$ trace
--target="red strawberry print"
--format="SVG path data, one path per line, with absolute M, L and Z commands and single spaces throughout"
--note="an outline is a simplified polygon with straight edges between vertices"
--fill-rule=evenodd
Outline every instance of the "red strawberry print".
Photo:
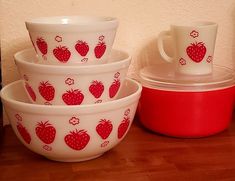
M 80 40 L 76 43 L 75 48 L 80 55 L 82 56 L 86 56 L 89 50 L 89 46 L 88 45 L 85 41 Z
M 109 88 L 109 97 L 112 98 L 116 95 L 120 87 L 120 80 L 118 79 L 114 79 L 114 80 Z
M 40 84 L 38 88 L 39 92 L 43 98 L 47 101 L 50 101 L 54 99 L 55 91 L 54 87 L 47 81 L 45 82 L 40 82 Z
M 123 137 L 127 130 L 129 126 L 130 122 L 130 121 L 129 117 L 124 117 L 124 119 L 121 123 L 118 128 L 118 138 L 121 139 Z
M 17 129 L 24 141 L 28 144 L 30 144 L 31 140 L 31 137 L 29 133 L 25 127 L 20 123 L 18 121 L 17 125 Z
M 92 95 L 96 98 L 99 98 L 102 94 L 104 90 L 104 86 L 102 82 L 97 80 L 93 80 L 95 81 L 92 81 L 91 85 L 89 86 L 89 90 Z
M 113 127 L 113 126 L 110 120 L 102 119 L 101 120 L 97 126 L 96 125 L 96 130 L 98 134 L 99 134 L 102 139 L 104 139 L 108 138 L 108 137 L 112 131 Z
M 191 43 L 191 45 L 186 48 L 187 55 L 195 62 L 198 63 L 202 61 L 206 53 L 206 51 L 207 51 L 205 46 L 203 42 L 198 42 L 200 43 L 194 42 L 196 43 Z
M 88 143 L 90 139 L 90 137 L 85 130 L 77 130 L 77 129 L 74 131 L 70 131 L 70 133 L 64 137 L 64 140 L 67 145 L 71 148 L 75 150 L 81 150 L 85 148 Z
M 65 63 L 68 61 L 71 55 L 71 53 L 67 47 L 65 46 L 60 46 L 56 47 L 53 51 L 54 56 L 55 56 L 60 62 Z
M 37 37 L 36 43 L 38 48 L 43 55 L 47 54 L 48 48 L 48 46 L 45 40 L 41 37 L 39 37 L 38 39 Z
M 31 86 L 27 83 L 25 83 L 25 87 L 28 93 L 33 101 L 36 101 L 36 95 L 34 91 Z
M 106 46 L 105 42 L 101 42 L 101 40 L 96 46 L 94 50 L 94 52 L 97 59 L 98 57 L 98 59 L 102 57 L 106 50 Z
M 38 123 L 35 129 L 36 134 L 40 140 L 46 144 L 50 144 L 54 141 L 56 133 L 56 129 L 49 123 L 47 122 L 49 121 L 42 122 L 42 121 Z
M 63 101 L 68 105 L 80 105 L 82 102 L 84 98 L 84 96 L 81 91 L 77 89 L 76 90 L 70 89 L 72 90 L 65 91 L 67 92 L 63 94 L 62 97 Z

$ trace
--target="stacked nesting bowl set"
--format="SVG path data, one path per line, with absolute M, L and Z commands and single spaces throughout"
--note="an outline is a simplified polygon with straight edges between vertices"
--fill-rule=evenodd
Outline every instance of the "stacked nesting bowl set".
M 93 17 L 72 16 L 68 17 L 53 17 L 37 18 L 25 22 L 27 27 L 33 48 L 20 51 L 14 55 L 14 60 L 22 79 L 5 86 L 1 91 L 1 97 L 7 114 L 13 129 L 16 135 L 25 146 L 31 150 L 52 160 L 69 162 L 89 160 L 98 157 L 118 144 L 126 135 L 132 123 L 136 110 L 142 88 L 139 83 L 126 77 L 131 60 L 131 56 L 127 52 L 120 50 L 116 50 L 112 48 L 118 24 L 117 18 L 108 17 Z

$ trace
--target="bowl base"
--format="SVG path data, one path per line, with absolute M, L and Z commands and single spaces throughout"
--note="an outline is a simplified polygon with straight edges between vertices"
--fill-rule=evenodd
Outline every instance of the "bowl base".
M 99 157 L 105 153 L 103 153 L 89 157 L 82 158 L 78 159 L 74 158 L 62 158 L 50 157 L 46 157 L 47 159 L 60 162 L 79 162 L 91 160 Z

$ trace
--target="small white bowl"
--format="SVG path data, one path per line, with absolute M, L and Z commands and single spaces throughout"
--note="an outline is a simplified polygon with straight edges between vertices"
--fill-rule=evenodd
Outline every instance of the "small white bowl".
M 118 92 L 127 73 L 131 58 L 127 52 L 115 50 L 112 51 L 107 64 L 83 66 L 67 66 L 51 65 L 35 64 L 34 62 L 36 58 L 35 52 L 31 49 L 26 49 L 15 54 L 14 56 L 17 67 L 24 82 L 24 86 L 32 102 L 37 104 L 58 105 L 72 105 L 89 104 L 105 102 L 115 99 Z
M 126 135 L 132 123 L 136 110 L 142 88 L 140 84 L 135 81 L 130 79 L 126 79 L 124 85 L 121 90 L 117 100 L 105 103 L 89 105 L 73 106 L 50 106 L 30 104 L 28 98 L 25 93 L 22 86 L 22 81 L 17 81 L 6 86 L 1 91 L 1 96 L 3 104 L 7 114 L 9 117 L 12 128 L 19 139 L 25 146 L 34 152 L 44 156 L 52 160 L 68 162 L 89 160 L 98 157 L 118 144 Z
M 118 20 L 113 17 L 102 17 L 80 16 L 59 16 L 57 17 L 44 17 L 32 19 L 25 22 L 27 28 L 33 45 L 40 61 L 37 63 L 48 64 L 52 64 L 67 65 L 71 64 L 75 65 L 102 64 L 107 62 L 107 58 L 111 51 L 115 36 L 118 25 Z

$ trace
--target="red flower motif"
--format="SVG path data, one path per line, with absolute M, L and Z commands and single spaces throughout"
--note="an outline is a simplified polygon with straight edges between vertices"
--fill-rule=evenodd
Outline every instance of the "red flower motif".
M 101 101 L 100 99 L 96 101 L 95 104 L 100 103 L 102 103 L 102 99 Z
M 46 55 L 42 55 L 42 58 L 46 61 L 47 60 L 47 56 Z
M 84 58 L 80 61 L 83 62 L 87 62 L 88 60 L 88 58 Z
M 49 102 L 45 102 L 44 105 L 53 105 Z
M 15 114 L 15 117 L 18 121 L 22 121 L 22 117 L 18 114 Z
M 55 41 L 60 42 L 62 42 L 62 37 L 58 36 L 56 36 L 55 39 Z
M 101 147 L 106 147 L 109 143 L 109 141 L 104 141 L 101 145 Z
M 120 72 L 116 72 L 114 76 L 114 78 L 118 78 L 120 76 Z
M 103 36 L 105 35 L 101 35 L 99 38 L 100 41 L 103 41 L 105 37 Z
M 190 34 L 191 37 L 195 38 L 199 36 L 199 32 L 198 32 L 195 30 L 193 30 Z
M 65 84 L 69 85 L 73 85 L 74 83 L 74 79 L 70 78 L 68 78 L 65 80 Z
M 127 116 L 129 115 L 130 111 L 129 107 L 125 112 L 124 115 Z
M 213 57 L 212 56 L 208 56 L 206 60 L 208 63 L 211 63 L 213 59 Z
M 179 60 L 179 63 L 182 65 L 186 65 L 186 60 L 182 58 Z
M 79 118 L 75 117 L 72 117 L 69 121 L 70 124 L 75 125 L 80 123 Z
M 49 145 L 45 145 L 44 144 L 43 149 L 47 151 L 52 151 L 52 147 L 48 146 Z
M 25 74 L 24 73 L 23 77 L 25 81 L 28 81 L 29 80 L 27 75 Z

